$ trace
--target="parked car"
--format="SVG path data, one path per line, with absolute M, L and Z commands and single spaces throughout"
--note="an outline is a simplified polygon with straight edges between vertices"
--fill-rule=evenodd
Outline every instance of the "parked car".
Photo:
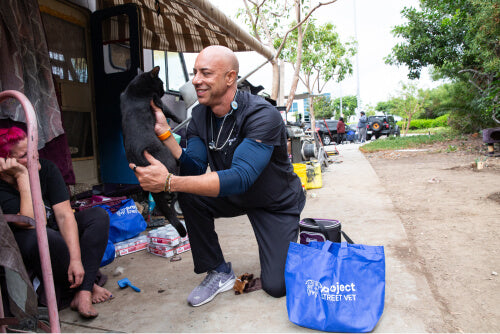
M 379 115 L 375 116 L 368 116 L 367 133 L 367 138 L 371 138 L 373 135 L 377 139 L 383 135 L 387 135 L 388 137 L 392 135 L 400 136 L 400 129 L 392 115 Z
M 316 129 L 318 134 L 322 141 L 323 145 L 329 145 L 333 143 L 333 142 L 337 143 L 337 125 L 338 121 L 336 120 L 316 120 Z

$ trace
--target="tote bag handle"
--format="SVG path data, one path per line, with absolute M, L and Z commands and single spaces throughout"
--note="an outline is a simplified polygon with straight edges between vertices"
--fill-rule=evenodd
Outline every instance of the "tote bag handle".
M 329 253 L 329 250 L 332 244 L 334 243 L 329 240 L 325 240 L 327 241 L 323 242 L 323 245 L 321 249 L 322 252 Z M 344 251 L 347 249 L 347 242 L 341 242 L 340 245 L 341 243 L 340 249 Z

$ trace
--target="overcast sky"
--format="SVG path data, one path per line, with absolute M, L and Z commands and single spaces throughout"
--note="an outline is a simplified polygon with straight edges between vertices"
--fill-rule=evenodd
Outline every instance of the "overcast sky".
M 357 95 L 357 72 L 359 68 L 359 87 L 362 106 L 370 105 L 375 106 L 377 102 L 386 100 L 397 93 L 401 81 L 408 81 L 406 67 L 400 67 L 385 65 L 383 58 L 390 54 L 392 48 L 397 42 L 391 33 L 393 27 L 404 22 L 400 13 L 404 6 L 418 7 L 418 0 L 339 0 L 333 4 L 321 8 L 313 14 L 321 22 L 329 21 L 334 24 L 342 40 L 345 41 L 350 38 L 355 38 L 355 20 L 357 24 L 358 56 L 360 66 L 356 66 L 356 57 L 352 59 L 355 72 L 352 76 L 338 84 L 332 82 L 322 91 L 331 93 L 332 97 L 351 95 Z M 264 57 L 254 52 L 237 52 L 240 63 L 240 74 L 244 75 L 254 69 L 265 61 Z M 267 65 L 247 79 L 254 85 L 263 85 L 267 92 L 271 92 L 272 73 L 271 66 Z M 237 8 L 244 7 L 242 0 L 208 0 L 215 6 L 236 22 L 235 16 Z M 426 71 L 425 71 L 418 84 L 420 88 L 431 88 L 439 85 L 431 81 Z M 291 66 L 286 70 L 285 79 L 285 96 L 289 92 L 292 74 Z M 188 69 L 192 68 L 192 56 L 187 55 L 187 60 Z M 297 94 L 305 91 L 304 86 L 298 85 Z M 248 27 L 242 27 L 247 31 Z

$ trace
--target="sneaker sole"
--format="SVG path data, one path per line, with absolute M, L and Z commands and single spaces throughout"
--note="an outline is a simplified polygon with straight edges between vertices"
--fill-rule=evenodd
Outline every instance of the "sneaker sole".
M 224 283 L 224 285 L 219 288 L 215 293 L 205 300 L 197 304 L 191 304 L 191 306 L 195 307 L 200 306 L 204 304 L 209 302 L 214 299 L 217 294 L 227 291 L 233 288 L 234 284 L 235 284 L 236 278 L 232 278 L 234 279 L 230 279 Z

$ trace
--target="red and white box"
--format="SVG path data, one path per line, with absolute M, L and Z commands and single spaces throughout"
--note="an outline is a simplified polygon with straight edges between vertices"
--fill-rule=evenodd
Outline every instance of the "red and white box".
M 144 250 L 145 250 L 148 244 L 148 240 L 146 236 L 142 235 L 137 237 L 133 238 L 120 242 L 114 244 L 115 246 L 115 255 L 118 256 L 122 256 L 139 251 Z
M 156 244 L 171 245 L 178 245 L 180 242 L 180 238 L 179 236 L 175 237 L 169 237 L 171 236 L 166 237 L 148 236 L 149 242 L 150 243 Z
M 149 253 L 156 255 L 164 257 L 170 257 L 176 254 L 180 254 L 190 250 L 191 248 L 188 236 L 181 237 L 172 225 L 168 225 L 149 231 L 147 237 L 148 242 L 147 249 Z
M 180 254 L 185 252 L 191 250 L 191 248 L 190 243 L 184 243 L 186 244 L 176 247 L 174 250 L 176 254 Z
M 171 257 L 176 254 L 175 251 L 171 246 L 165 245 L 152 244 L 148 244 L 147 247 L 147 251 L 152 254 L 159 256 L 166 257 L 166 258 Z
M 189 238 L 186 237 L 181 238 L 177 231 L 171 225 L 167 225 L 150 231 L 149 230 L 148 235 L 149 243 L 175 246 L 180 244 Z

